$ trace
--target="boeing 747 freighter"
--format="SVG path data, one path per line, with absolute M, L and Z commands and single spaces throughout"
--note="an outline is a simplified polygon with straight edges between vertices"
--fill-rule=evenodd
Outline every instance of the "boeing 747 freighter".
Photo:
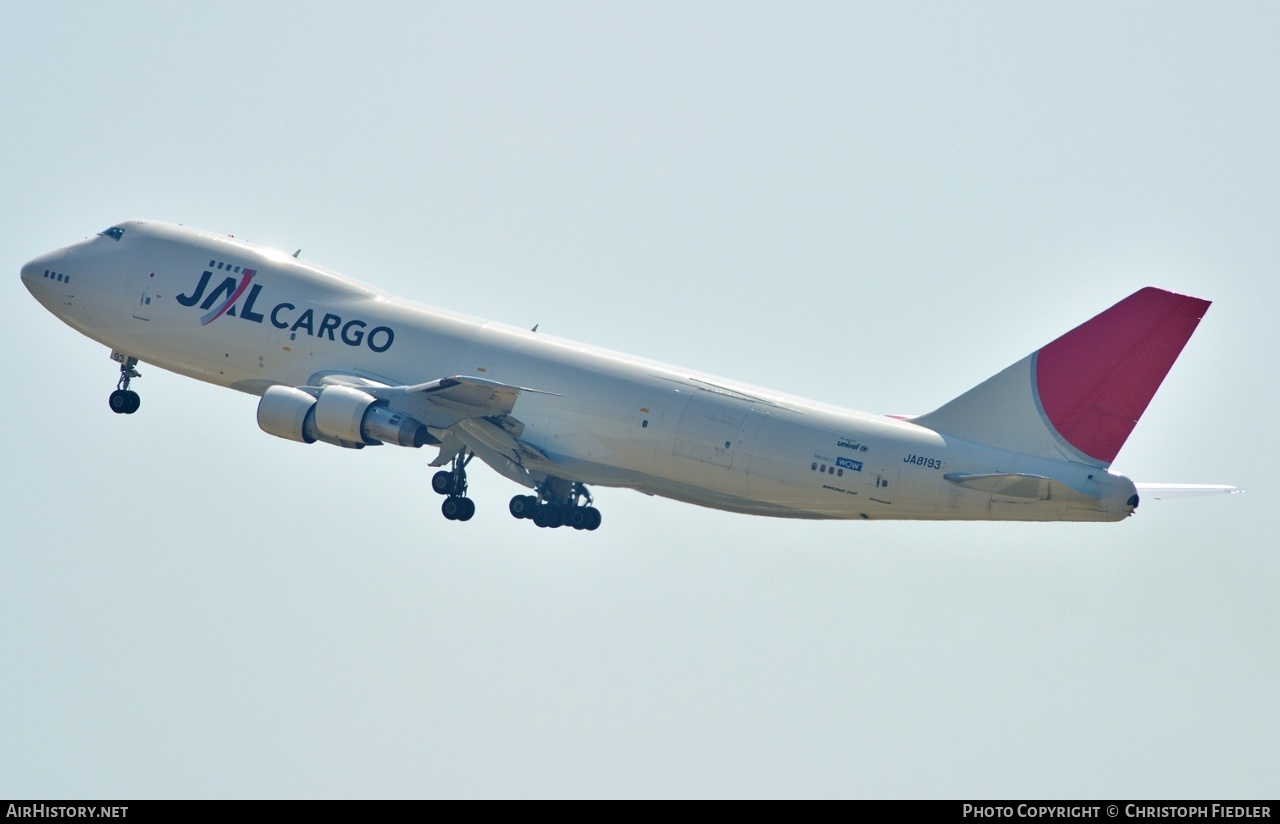
M 864 520 L 898 519 L 1056 521 L 1120 521 L 1134 512 L 1142 494 L 1170 495 L 1235 490 L 1225 486 L 1142 486 L 1108 469 L 1206 311 L 1210 302 L 1154 288 L 1142 289 L 928 414 L 910 417 L 863 413 L 407 301 L 292 256 L 225 235 L 149 220 L 130 220 L 30 261 L 20 273 L 27 288 L 48 310 L 79 332 L 109 347 L 120 371 L 110 410 L 133 415 L 141 405 L 133 385 L 142 363 L 258 396 L 257 423 L 268 434 L 305 444 L 320 442 L 353 450 L 384 443 L 407 448 L 435 447 L 433 490 L 443 496 L 442 513 L 449 520 L 467 521 L 477 509 L 468 492 L 467 474 L 475 458 L 526 490 L 509 500 L 510 515 L 544 526 L 594 530 L 602 523 L 590 487 L 622 487 L 713 508 L 774 517 Z

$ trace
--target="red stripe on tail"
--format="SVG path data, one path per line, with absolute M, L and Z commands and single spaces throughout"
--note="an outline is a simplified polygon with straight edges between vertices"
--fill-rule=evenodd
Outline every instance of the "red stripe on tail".
M 1144 288 L 1042 348 L 1036 355 L 1035 378 L 1040 407 L 1057 433 L 1079 451 L 1106 464 L 1112 462 L 1208 308 L 1211 302 L 1150 287 Z

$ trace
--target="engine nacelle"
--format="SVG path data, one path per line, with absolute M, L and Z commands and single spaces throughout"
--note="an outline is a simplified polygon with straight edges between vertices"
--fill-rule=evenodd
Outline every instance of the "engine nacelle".
M 318 397 L 301 388 L 280 386 L 270 387 L 260 401 L 257 415 L 260 428 L 272 435 L 305 443 L 312 443 L 318 440 L 349 448 L 358 448 L 385 443 L 416 448 L 436 441 L 421 422 L 403 413 L 394 411 L 368 393 L 346 386 L 334 385 L 319 390 Z
M 323 434 L 349 442 L 375 444 L 381 442 L 373 438 L 366 438 L 361 430 L 366 411 L 377 401 L 372 395 L 351 387 L 340 385 L 325 386 L 321 391 L 314 410 L 316 428 Z
M 257 423 L 263 431 L 279 437 L 309 444 L 317 441 L 314 418 L 315 397 L 301 389 L 277 385 L 268 388 L 260 400 L 257 411 Z
M 424 424 L 409 416 L 391 409 L 381 403 L 369 407 L 366 411 L 361 426 L 361 434 L 369 441 L 378 442 L 413 448 L 418 448 L 426 444 L 439 444 L 438 440 L 429 434 L 428 428 Z

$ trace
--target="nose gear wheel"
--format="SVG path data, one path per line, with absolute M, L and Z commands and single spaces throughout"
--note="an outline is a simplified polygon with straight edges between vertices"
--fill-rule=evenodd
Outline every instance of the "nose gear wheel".
M 116 390 L 112 392 L 109 398 L 109 406 L 112 412 L 119 414 L 132 414 L 140 408 L 140 396 L 129 388 L 130 383 L 133 378 L 141 377 L 140 373 L 134 368 L 138 362 L 135 357 L 127 357 L 121 362 L 120 375 Z

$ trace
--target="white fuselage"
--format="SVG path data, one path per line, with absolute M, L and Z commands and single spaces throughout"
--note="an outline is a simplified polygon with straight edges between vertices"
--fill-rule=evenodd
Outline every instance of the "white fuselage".
M 327 375 L 352 375 L 395 387 L 463 374 L 537 390 L 520 396 L 511 414 L 525 425 L 521 438 L 545 456 L 547 463 L 529 470 L 584 483 L 625 487 L 720 509 L 787 517 L 857 519 L 972 519 L 1114 521 L 1129 515 L 1134 487 L 1128 478 L 1085 464 L 1003 451 L 941 434 L 903 420 L 839 408 L 623 354 L 404 301 L 287 255 L 227 237 L 156 222 L 130 221 L 119 238 L 99 235 L 39 257 L 23 268 L 24 283 L 45 307 L 83 334 L 142 361 L 194 378 L 258 395 L 273 385 L 314 386 Z M 945 473 L 1015 473 L 1053 478 L 1092 500 L 1008 498 L 949 483 Z

